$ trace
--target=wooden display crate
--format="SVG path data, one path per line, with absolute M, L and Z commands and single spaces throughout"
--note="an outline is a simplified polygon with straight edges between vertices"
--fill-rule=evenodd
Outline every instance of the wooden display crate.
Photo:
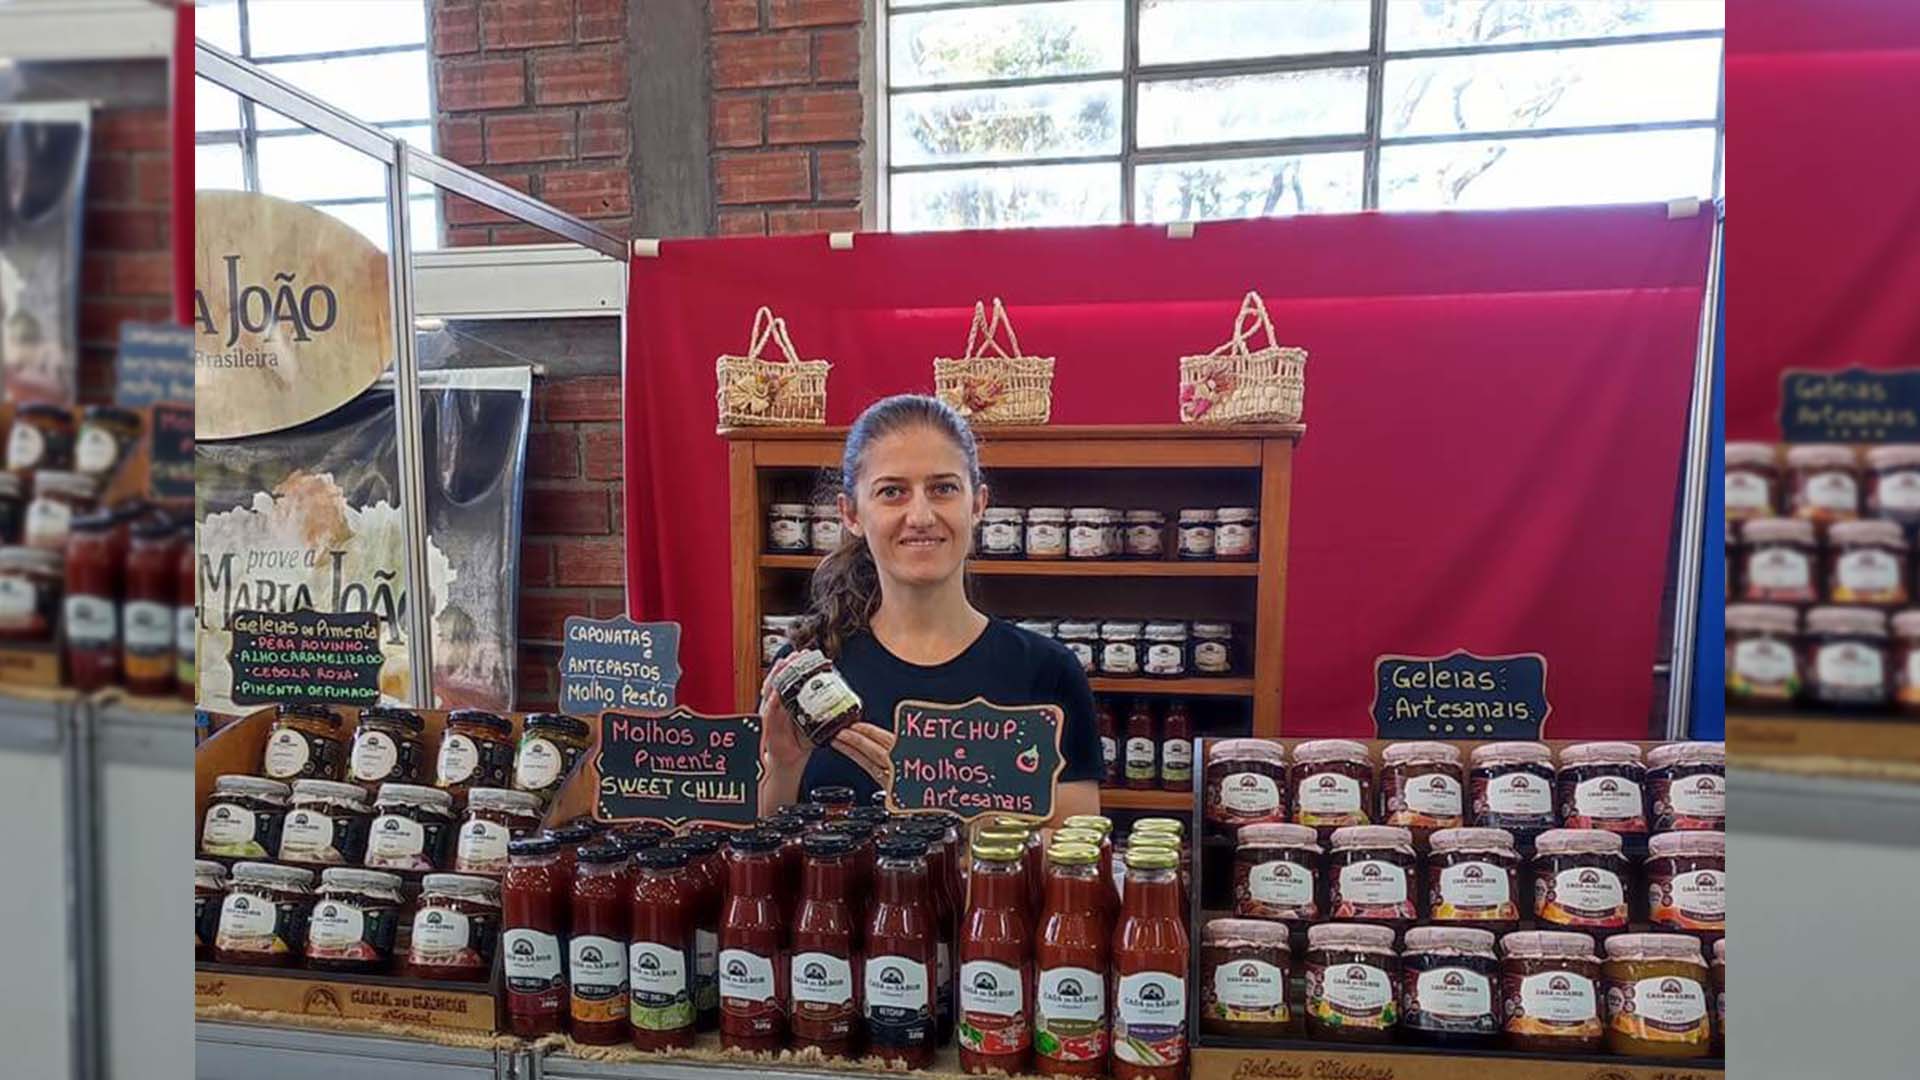
M 195 1007 L 228 1005 L 259 1012 L 377 1022 L 401 1028 L 441 1029 L 485 1033 L 501 1030 L 496 995 L 488 984 L 442 982 L 373 975 L 353 976 L 293 969 L 272 969 L 202 963 L 195 966 Z
M 1191 1080 L 1439 1080 L 1715 1080 L 1725 1076 L 1724 1063 L 1718 1059 L 1655 1061 L 1615 1057 L 1547 1058 L 1509 1053 L 1478 1053 L 1386 1047 L 1375 1050 L 1351 1050 L 1324 1044 L 1303 1044 L 1260 1049 L 1196 1047 L 1192 1050 Z
M 1764 763 L 1766 759 L 1817 757 L 1920 764 L 1920 722 L 1905 717 L 1861 718 L 1815 713 L 1727 713 L 1726 736 L 1730 760 L 1736 764 Z

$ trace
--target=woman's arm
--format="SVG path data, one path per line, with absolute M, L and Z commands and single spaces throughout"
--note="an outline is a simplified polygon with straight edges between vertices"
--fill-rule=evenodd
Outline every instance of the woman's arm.
M 762 770 L 758 794 L 758 813 L 763 817 L 770 815 L 781 805 L 798 801 L 799 788 L 812 747 L 801 735 L 779 696 L 773 689 L 775 676 L 782 671 L 792 655 L 790 651 L 775 662 L 762 686 L 760 709 L 762 728 L 761 758 Z

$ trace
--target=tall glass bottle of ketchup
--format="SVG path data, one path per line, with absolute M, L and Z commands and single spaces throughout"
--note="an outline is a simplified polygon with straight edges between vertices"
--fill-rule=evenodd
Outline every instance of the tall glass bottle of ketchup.
M 627 866 L 628 851 L 610 838 L 587 843 L 578 850 L 571 899 L 568 981 L 570 988 L 570 1030 L 574 1041 L 590 1045 L 612 1045 L 626 1040 L 629 1024 L 627 969 L 628 938 L 631 918 Z
M 733 835 L 728 842 L 728 882 L 726 900 L 719 927 L 718 986 L 720 1001 L 720 1031 L 723 1048 L 772 1053 L 785 1048 L 787 1036 L 786 1005 L 788 954 L 785 947 L 786 927 L 775 895 L 781 839 L 776 833 L 754 830 Z
M 710 832 L 697 832 L 673 838 L 666 845 L 684 851 L 688 859 L 684 881 L 689 894 L 693 944 L 692 993 L 696 1031 L 710 1031 L 718 1028 L 719 1002 L 717 979 L 718 927 L 726 890 L 726 867 L 722 851 L 724 836 Z
M 500 946 L 510 1032 L 525 1039 L 562 1031 L 567 999 L 561 921 L 556 900 L 560 842 L 551 836 L 539 836 L 509 841 L 509 863 L 502 882 L 502 937 Z
M 1036 983 L 1033 1036 L 1036 1071 L 1043 1075 L 1098 1077 L 1105 1072 L 1108 1036 L 1105 985 L 1108 968 L 1109 934 L 1105 886 L 1100 880 L 1100 851 L 1095 845 L 1057 844 L 1048 850 L 1046 897 L 1040 917 L 1035 951 Z
M 628 957 L 631 1039 L 636 1050 L 651 1051 L 691 1048 L 695 1038 L 693 908 L 700 885 L 689 876 L 687 849 L 676 845 L 660 845 L 635 853 L 636 872 L 631 897 L 631 924 Z
M 1130 846 L 1126 856 L 1127 876 L 1121 919 L 1114 933 L 1112 951 L 1114 986 L 1111 1027 L 1113 1046 L 1112 1077 L 1116 1080 L 1180 1080 L 1186 1074 L 1186 976 L 1190 943 L 1183 923 L 1177 852 L 1168 848 Z
M 1133 701 L 1125 726 L 1125 740 L 1123 746 L 1123 776 L 1125 788 L 1133 789 L 1155 789 L 1159 782 L 1159 747 L 1157 727 L 1149 702 L 1142 697 Z
M 928 844 L 921 833 L 908 831 L 885 836 L 877 842 L 874 898 L 867 926 L 863 981 L 865 1018 L 871 1053 L 913 1069 L 931 1066 L 937 1041 L 937 934 L 927 858 Z
M 859 837 L 836 831 L 824 831 L 805 837 L 801 899 L 792 923 L 790 971 L 791 1044 L 794 1049 L 816 1048 L 827 1057 L 847 1058 L 855 1054 L 857 1025 L 855 929 L 850 892 L 859 880 Z
M 1022 847 L 1013 842 L 982 837 L 973 847 L 967 910 L 959 941 L 958 1035 L 961 1070 L 977 1074 L 997 1070 L 1016 1076 L 1027 1071 L 1031 1046 L 1029 1004 L 1032 1000 L 1031 929 L 1026 915 L 1027 893 Z

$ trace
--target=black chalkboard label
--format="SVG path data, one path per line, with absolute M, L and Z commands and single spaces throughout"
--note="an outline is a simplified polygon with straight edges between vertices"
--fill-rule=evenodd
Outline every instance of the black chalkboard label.
M 151 411 L 151 448 L 149 470 L 149 494 L 156 499 L 185 499 L 194 496 L 194 414 L 191 405 L 155 405 Z
M 125 407 L 138 407 L 163 402 L 190 402 L 194 400 L 193 336 L 192 328 L 167 323 L 144 323 L 128 321 L 121 324 L 119 349 L 116 356 L 115 403 Z
M 1782 373 L 1780 429 L 1785 442 L 1920 442 L 1920 370 L 1875 370 L 1853 367 L 1834 371 L 1790 370 Z
M 241 611 L 231 616 L 232 642 L 228 658 L 232 673 L 231 700 L 240 705 L 303 703 L 364 706 L 376 704 L 380 698 L 379 677 L 383 660 L 377 615 L 372 612 L 325 613 L 309 610 L 280 613 Z
M 637 623 L 623 615 L 603 621 L 576 616 L 565 619 L 559 702 L 561 711 L 573 716 L 592 717 L 610 709 L 645 712 L 665 712 L 676 706 L 675 687 L 681 674 L 677 651 L 682 628 L 674 622 Z
M 1059 746 L 1063 712 L 1055 705 L 1000 706 L 977 697 L 960 705 L 906 700 L 896 705 L 894 726 L 896 740 L 891 756 L 893 774 L 888 796 L 889 808 L 899 812 L 948 811 L 968 820 L 992 814 L 1044 819 L 1052 815 L 1057 779 L 1065 764 Z
M 1375 691 L 1372 710 L 1378 738 L 1391 739 L 1538 740 L 1550 709 L 1546 693 L 1546 659 L 1537 653 L 1484 657 L 1460 649 L 1440 657 L 1385 655 L 1376 658 L 1374 675 Z
M 707 716 L 682 707 L 658 715 L 606 711 L 599 719 L 599 741 L 594 758 L 597 784 L 593 816 L 604 821 L 656 821 L 676 827 L 691 822 L 748 825 L 758 818 L 761 724 L 757 714 Z

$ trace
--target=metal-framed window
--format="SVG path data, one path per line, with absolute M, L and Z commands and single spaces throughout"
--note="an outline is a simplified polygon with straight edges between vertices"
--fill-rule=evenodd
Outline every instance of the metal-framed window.
M 878 0 L 879 139 L 883 219 L 895 230 L 1202 220 L 1297 213 L 1560 205 L 1712 196 L 1722 183 L 1724 10 L 1721 0 Z
M 426 0 L 210 0 L 196 9 L 196 37 L 251 62 L 351 115 L 389 131 L 426 150 L 434 149 L 432 96 L 426 38 Z M 202 79 L 195 79 L 196 187 L 260 191 L 316 206 L 355 227 L 384 249 L 388 243 L 385 170 L 377 163 L 258 104 Z M 409 198 L 414 249 L 439 248 L 439 203 L 430 186 L 416 184 Z

